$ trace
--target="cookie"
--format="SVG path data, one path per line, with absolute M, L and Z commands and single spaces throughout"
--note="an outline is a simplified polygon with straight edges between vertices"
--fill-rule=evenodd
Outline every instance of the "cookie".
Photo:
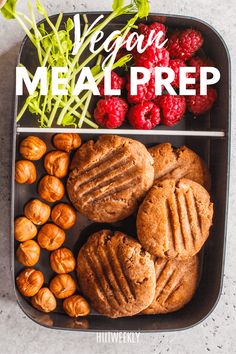
M 177 311 L 189 302 L 192 298 L 197 288 L 199 277 L 199 261 L 197 256 L 193 256 L 183 261 L 179 261 L 175 259 L 167 260 L 168 259 L 157 258 L 155 262 L 156 280 L 156 289 L 154 299 L 150 306 L 141 313 L 147 314 L 162 314 Z
M 143 144 L 137 141 L 127 138 L 111 135 L 100 136 L 97 142 L 89 141 L 82 146 L 76 154 L 72 162 L 73 171 L 70 174 L 67 183 L 67 188 L 70 199 L 76 209 L 91 220 L 101 222 L 114 222 L 124 219 L 133 213 L 138 205 L 152 185 L 154 180 L 154 176 L 153 159 Z
M 158 257 L 183 259 L 195 255 L 202 247 L 209 235 L 209 229 L 212 224 L 213 212 L 213 204 L 211 203 L 209 193 L 199 184 L 187 179 L 182 179 L 178 180 L 172 179 L 168 179 L 155 184 L 145 198 L 139 209 L 137 217 L 137 228 L 138 238 L 143 247 L 153 255 Z
M 154 160 L 154 166 L 155 182 L 157 182 L 165 179 L 174 178 L 176 179 L 185 178 L 192 180 L 202 185 L 205 189 L 210 190 L 211 183 L 211 179 L 209 171 L 204 161 L 193 151 L 185 146 L 181 146 L 181 147 L 177 149 L 173 148 L 170 143 L 164 143 L 155 146 L 148 149 Z
M 149 253 L 143 250 L 140 244 L 130 237 L 120 232 L 114 232 L 107 230 L 103 230 L 90 236 L 87 242 L 80 250 L 77 261 L 77 271 L 80 288 L 85 296 L 89 300 L 96 311 L 103 315 L 113 318 L 135 315 L 149 306 L 152 302 L 154 298 L 156 284 L 154 263 Z

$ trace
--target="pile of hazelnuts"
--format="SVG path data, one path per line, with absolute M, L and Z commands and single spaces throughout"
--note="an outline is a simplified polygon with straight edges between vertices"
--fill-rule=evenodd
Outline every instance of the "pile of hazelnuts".
M 55 310 L 57 306 L 57 299 L 63 299 L 63 309 L 71 317 L 85 316 L 89 314 L 90 307 L 86 300 L 80 295 L 75 295 L 77 287 L 74 279 L 69 273 L 75 270 L 76 262 L 73 254 L 69 248 L 62 247 L 66 237 L 65 231 L 73 226 L 76 222 L 76 212 L 69 204 L 61 203 L 57 204 L 51 208 L 46 202 L 53 203 L 58 202 L 62 199 L 65 193 L 65 188 L 61 179 L 65 177 L 68 173 L 70 160 L 70 152 L 78 148 L 81 144 L 81 140 L 78 134 L 71 134 L 56 134 L 53 138 L 53 144 L 56 149 L 46 154 L 47 150 L 47 146 L 43 140 L 36 136 L 27 136 L 20 144 L 19 151 L 24 159 L 16 162 L 15 171 L 15 179 L 17 183 L 24 184 L 32 184 L 36 182 L 37 177 L 37 173 L 35 165 L 32 161 L 40 160 L 45 154 L 44 161 L 44 167 L 47 173 L 39 182 L 38 187 L 38 192 L 39 196 L 44 202 L 39 199 L 30 200 L 24 207 L 24 216 L 19 217 L 15 220 L 14 229 L 14 235 L 15 239 L 19 244 L 16 251 L 17 260 L 23 265 L 27 267 L 17 276 L 16 281 L 17 287 L 19 291 L 23 296 L 31 298 L 31 303 L 37 310 L 48 313 Z M 39 262 L 41 248 L 50 251 L 50 264 L 52 269 L 56 274 L 49 283 L 49 287 L 43 287 L 44 281 L 44 276 L 42 272 L 32 267 Z M 33 240 L 37 235 L 37 242 Z M 50 216 L 52 221 L 48 223 Z

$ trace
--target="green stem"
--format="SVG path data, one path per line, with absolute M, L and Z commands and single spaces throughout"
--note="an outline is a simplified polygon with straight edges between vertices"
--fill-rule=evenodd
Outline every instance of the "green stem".
M 86 114 L 87 117 L 90 118 L 91 118 L 91 115 L 89 111 L 87 111 Z M 85 105 L 83 104 L 81 104 L 81 110 L 84 110 L 85 109 Z M 79 101 L 79 99 L 76 95 L 75 101 L 78 103 Z
M 86 116 L 86 113 L 88 109 L 92 96 L 92 92 L 90 91 L 85 103 L 84 108 L 83 108 L 81 116 L 78 127 L 81 128 L 83 124 L 85 116 Z
M 24 19 L 32 28 L 33 26 L 33 24 L 29 17 L 27 16 L 23 13 L 18 11 L 17 14 L 18 15 Z
M 21 19 L 16 13 L 15 16 L 15 17 L 18 22 L 28 37 L 34 45 L 36 48 L 36 42 L 33 35 L 32 34 Z
M 68 110 L 68 109 L 74 101 L 75 100 L 74 96 L 71 96 L 69 100 L 68 100 L 66 104 L 62 110 L 58 118 L 57 123 L 59 125 L 61 125 L 64 117 L 66 113 Z
M 61 23 L 63 17 L 63 13 L 59 13 L 55 26 L 56 30 L 58 30 Z
M 84 67 L 93 59 L 104 49 L 103 44 L 102 46 L 98 48 L 96 52 L 91 55 L 74 71 L 69 80 L 71 80 L 79 74 L 79 73 L 83 68 Z
M 43 107 L 40 120 L 41 122 L 41 126 L 45 125 L 44 124 L 44 120 L 46 105 L 47 101 L 47 97 L 45 94 L 43 105 Z
M 76 99 L 77 96 L 73 96 L 73 94 L 68 101 L 66 106 L 64 107 L 59 116 L 57 122 L 58 125 L 61 125 L 63 120 L 63 118 L 65 114 L 68 109 Z M 87 99 L 91 91 L 86 91 L 88 92 L 83 96 L 83 101 L 81 101 L 82 99 L 79 99 L 79 101 L 74 107 L 73 111 L 80 107 L 82 107 L 81 106 L 85 99 Z M 104 73 L 102 72 L 95 76 L 94 79 L 96 81 L 97 85 L 102 79 L 104 75 Z M 98 59 L 100 63 L 100 55 Z M 87 94 L 86 98 L 85 96 Z M 99 80 L 100 78 L 100 81 Z
M 49 46 L 46 52 L 44 59 L 42 63 L 42 66 L 45 67 L 48 61 L 50 54 L 51 48 L 52 50 L 52 45 L 49 45 Z
M 29 105 L 29 102 L 26 101 L 18 114 L 16 118 L 16 122 L 17 122 L 21 119 Z
M 80 108 L 84 101 L 88 98 L 90 91 L 87 91 L 79 100 L 77 103 L 73 108 L 71 113 L 74 114 L 75 111 L 79 108 Z M 96 82 L 97 85 L 101 82 L 104 76 L 104 71 L 100 72 L 102 73 L 97 74 L 94 78 Z M 122 62 L 122 57 L 118 62 L 113 64 L 112 69 L 116 69 L 115 68 L 120 66 L 119 62 L 123 63 Z M 128 55 L 123 57 L 127 57 L 127 61 L 131 60 L 130 59 Z M 112 57 L 111 59 L 108 65 L 111 65 L 112 61 Z
M 52 97 L 51 90 L 48 91 L 48 95 L 47 99 L 48 97 L 47 102 L 47 111 L 50 112 L 51 112 L 52 108 L 52 104 L 51 100 L 52 102 Z
M 84 122 L 93 128 L 97 129 L 98 127 L 98 125 L 92 121 L 86 118 L 84 118 Z M 81 114 L 76 111 L 73 114 L 76 117 L 80 119 L 81 115 Z M 68 113 L 72 115 L 72 109 L 70 107 L 68 110 Z M 67 104 L 63 102 L 62 101 L 62 106 L 64 106 Z
M 51 28 L 54 34 L 57 41 L 59 50 L 62 57 L 63 58 L 65 58 L 63 50 L 61 44 L 60 39 L 58 33 L 58 31 L 51 21 L 45 11 L 45 18 L 48 24 Z M 71 64 L 69 60 L 65 60 L 65 64 L 66 63 L 69 68 Z
M 57 124 L 61 124 L 66 114 L 70 114 L 74 120 L 73 115 L 79 119 L 79 129 L 85 123 L 94 128 L 99 128 L 96 124 L 89 119 L 91 116 L 88 110 L 92 96 L 91 90 L 81 94 L 81 99 L 77 96 L 73 96 L 73 92 L 75 85 L 76 77 L 84 67 L 91 61 L 105 48 L 103 44 L 93 53 L 80 64 L 79 63 L 81 57 L 87 47 L 90 43 L 95 31 L 101 30 L 111 21 L 115 18 L 125 13 L 132 13 L 141 7 L 136 4 L 143 0 L 131 0 L 131 4 L 124 7 L 120 7 L 107 16 L 103 21 L 95 26 L 88 32 L 88 24 L 87 17 L 84 15 L 84 27 L 81 41 L 81 45 L 78 51 L 74 57 L 70 56 L 68 50 L 64 51 L 60 37 L 60 33 L 59 29 L 62 18 L 62 14 L 59 15 L 55 26 L 51 21 L 43 7 L 38 8 L 40 12 L 44 15 L 46 21 L 51 29 L 50 36 L 55 36 L 54 43 L 57 57 L 54 56 L 53 44 L 44 47 L 40 41 L 44 38 L 38 29 L 30 1 L 28 0 L 31 19 L 22 13 L 14 13 L 14 16 L 36 48 L 37 49 L 40 65 L 46 67 L 50 71 L 50 66 L 59 65 L 58 60 L 63 60 L 62 67 L 64 63 L 69 69 L 67 75 L 70 86 L 68 90 L 69 96 L 52 96 L 51 88 L 51 82 L 48 82 L 49 89 L 48 94 L 43 100 L 39 94 L 33 97 L 28 97 L 17 117 L 17 121 L 23 116 L 26 109 L 30 106 L 36 115 L 41 114 L 40 121 L 41 126 L 51 127 L 57 114 L 59 107 L 61 111 L 57 119 Z M 127 24 L 123 28 L 121 33 L 124 38 L 139 15 L 135 14 Z M 115 55 L 119 48 L 118 48 L 105 67 L 114 68 L 121 65 L 119 60 L 115 63 Z M 95 67 L 93 73 L 96 84 L 100 83 L 104 76 L 104 72 L 100 72 Z M 34 34 L 29 30 L 25 24 L 25 22 L 33 28 Z M 45 110 L 50 111 L 50 116 L 46 118 Z M 122 63 L 129 61 L 125 57 Z M 69 34 L 67 39 L 70 40 Z M 78 113 L 77 109 L 80 109 Z
M 20 62 L 19 66 L 22 67 L 26 68 L 27 71 L 30 78 L 33 79 L 34 77 L 32 73 L 22 64 Z
M 30 102 L 29 101 L 29 106 L 33 108 L 34 110 L 35 108 L 35 106 L 36 106 L 37 112 L 42 115 L 42 111 L 39 107 L 33 104 Z M 47 119 L 46 115 L 44 115 L 44 119 L 46 122 L 47 124 L 48 122 L 48 117 Z
M 32 21 L 32 26 L 34 31 L 36 42 L 36 48 L 38 53 L 38 57 L 40 65 L 42 66 L 42 53 L 41 49 L 40 42 L 39 38 L 42 37 L 38 30 L 36 23 L 34 14 L 30 0 L 28 0 L 28 6 Z
M 50 53 L 52 48 L 52 44 L 50 44 L 46 51 L 43 63 L 43 66 L 47 66 L 46 65 L 49 60 L 49 58 L 52 63 L 53 61 L 53 60 Z M 60 13 L 57 19 L 55 26 L 56 30 L 58 31 L 59 28 L 63 17 L 63 15 L 64 14 Z
M 78 61 L 85 48 L 90 44 L 93 34 L 93 32 L 84 42 L 79 49 L 76 55 L 75 56 L 73 61 L 72 62 L 71 69 L 72 71 L 75 65 Z M 118 15 L 117 11 L 115 11 L 109 15 L 102 23 L 102 24 L 99 25 L 99 29 L 101 30 L 111 21 Z M 97 25 L 96 27 L 98 27 Z
M 45 104 L 44 111 L 45 111 L 47 105 L 49 111 L 51 111 L 51 104 L 52 96 L 50 86 L 49 84 L 49 87 L 46 105 Z M 44 65 L 45 67 L 48 60 L 50 56 L 51 57 L 50 53 L 52 48 L 52 45 L 50 45 L 47 50 L 45 57 L 44 56 L 43 67 Z M 53 122 L 55 115 L 56 117 L 57 110 L 59 107 L 60 103 L 60 99 L 58 99 L 57 104 L 54 106 L 53 111 L 54 116 L 53 117 L 51 113 L 50 120 L 51 118 L 50 124 L 52 124 L 52 120 Z M 60 13 L 57 19 L 55 26 L 56 31 L 58 31 L 59 28 L 64 14 Z
M 58 98 L 55 98 L 56 102 L 55 101 L 53 109 L 49 118 L 48 125 L 48 127 L 51 127 L 52 124 L 55 117 L 55 116 L 60 104 L 62 96 L 58 96 Z
M 96 52 L 92 54 L 80 65 L 79 66 L 73 73 L 69 79 L 69 81 L 73 79 L 77 76 L 84 66 L 85 66 L 104 49 L 104 45 L 101 45 L 97 50 Z M 135 23 L 138 17 L 137 15 L 133 17 L 134 18 L 130 20 L 130 26 L 126 28 L 126 29 L 122 35 L 123 40 L 126 37 L 130 30 L 131 23 Z M 115 52 L 117 53 L 120 48 L 116 48 Z M 112 63 L 111 66 L 114 62 L 114 59 Z M 131 20 L 132 20 L 134 21 L 131 22 Z M 114 57 L 116 57 L 115 54 Z
M 72 74 L 73 70 L 79 59 L 81 54 L 84 50 L 89 44 L 91 40 L 93 34 L 91 34 L 80 47 L 69 68 L 68 73 L 68 81 L 69 83 L 72 79 L 74 83 L 74 79 L 79 72 L 83 67 L 103 50 L 104 46 L 102 44 L 100 47 L 96 52 L 91 55 L 84 61 L 82 65 L 80 65 L 76 72 Z M 68 101 L 66 105 L 61 112 L 58 118 L 57 122 L 58 126 L 62 124 L 63 118 L 69 107 L 74 101 L 75 100 L 73 96 L 68 100 Z M 103 22 L 103 23 L 99 25 L 99 29 L 101 30 L 113 19 L 118 16 L 119 16 L 119 11 L 115 11 L 107 17 Z M 76 107 L 78 105 L 80 106 L 84 101 L 81 102 L 74 106 Z M 128 32 L 129 31 L 125 31 L 123 35 L 125 38 L 125 36 Z M 100 81 L 99 82 L 102 80 L 103 76 L 102 76 Z M 58 108 L 60 104 L 60 102 L 59 101 Z M 88 97 L 87 95 L 84 100 Z M 47 20 L 47 16 L 45 15 L 45 16 Z M 118 48 L 117 51 L 118 53 Z M 88 93 L 89 95 L 89 90 Z
M 88 24 L 88 19 L 86 14 L 81 15 L 83 16 L 84 21 L 85 25 Z

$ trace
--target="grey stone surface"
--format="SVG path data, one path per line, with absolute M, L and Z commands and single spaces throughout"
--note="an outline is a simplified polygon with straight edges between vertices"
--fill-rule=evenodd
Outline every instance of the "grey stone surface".
M 153 12 L 188 15 L 198 17 L 213 25 L 221 34 L 225 40 L 231 53 L 232 67 L 232 159 L 230 199 L 227 247 L 223 294 L 214 312 L 201 324 L 196 327 L 186 331 L 173 333 L 147 334 L 141 335 L 139 344 L 96 344 L 96 333 L 65 332 L 45 329 L 30 321 L 21 311 L 15 301 L 10 270 L 10 186 L 11 164 L 11 136 L 13 113 L 14 79 L 14 73 L 16 57 L 23 34 L 15 21 L 7 22 L 0 18 L 0 137 L 1 141 L 0 150 L 0 162 L 1 166 L 0 179 L 0 228 L 1 232 L 0 251 L 0 354 L 9 354 L 74 353 L 149 353 L 172 353 L 176 354 L 201 353 L 236 353 L 236 337 L 235 333 L 236 325 L 236 239 L 235 235 L 236 223 L 235 211 L 236 207 L 236 152 L 235 95 L 235 73 L 236 49 L 235 45 L 236 27 L 236 0 L 194 0 L 157 1 L 151 0 L 151 8 Z M 101 0 L 96 2 L 91 0 L 74 1 L 44 0 L 50 14 L 65 10 L 69 11 L 110 10 L 111 1 Z M 21 0 L 18 5 L 23 11 L 26 7 L 26 1 Z

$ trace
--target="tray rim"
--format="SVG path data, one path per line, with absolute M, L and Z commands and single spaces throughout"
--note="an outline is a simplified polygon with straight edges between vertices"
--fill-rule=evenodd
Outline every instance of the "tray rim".
M 229 189 L 231 184 L 230 171 L 231 147 L 231 94 L 232 90 L 231 85 L 231 59 L 229 50 L 224 39 L 218 31 L 211 25 L 205 21 L 193 16 L 179 15 L 160 13 L 152 13 L 148 16 L 157 16 L 192 20 L 201 23 L 213 31 L 222 43 L 224 47 L 228 63 L 228 73 L 227 71 L 229 85 L 228 100 L 228 130 L 224 132 L 220 131 L 214 132 L 222 135 L 218 136 L 210 135 L 211 131 L 197 131 L 205 134 L 201 135 L 195 135 L 200 138 L 223 137 L 227 140 L 227 159 L 228 161 L 226 173 L 226 204 L 224 212 L 225 213 L 223 242 L 222 253 L 222 257 L 221 276 L 218 294 L 213 305 L 207 313 L 206 315 L 196 322 L 184 327 L 165 329 L 136 330 L 128 329 L 89 329 L 70 328 L 54 326 L 50 326 L 40 323 L 26 312 L 19 300 L 15 282 L 15 271 L 14 236 L 14 215 L 15 180 L 16 142 L 16 138 L 25 128 L 19 128 L 16 123 L 16 118 L 18 105 L 18 96 L 15 95 L 13 131 L 12 142 L 13 152 L 12 150 L 11 189 L 11 256 L 11 263 L 10 268 L 14 292 L 17 303 L 26 316 L 35 323 L 43 327 L 50 329 L 67 331 L 92 332 L 127 332 L 150 333 L 176 332 L 188 330 L 198 325 L 207 319 L 215 309 L 221 297 L 223 286 L 223 279 L 225 264 L 226 252 L 227 232 L 229 216 L 228 212 L 229 208 Z M 161 130 L 156 134 L 157 131 L 153 130 L 153 135 L 163 135 L 180 136 L 182 132 L 189 132 L 189 136 L 196 131 L 185 130 L 184 131 L 178 130 Z M 64 12 L 63 16 L 73 16 L 78 13 L 82 15 L 85 14 L 90 15 L 101 14 L 101 13 L 105 15 L 110 13 L 110 11 L 98 12 L 100 11 L 82 11 L 80 12 Z M 21 43 L 20 49 L 18 53 L 16 65 L 18 66 L 21 54 L 28 37 L 26 35 Z M 46 127 L 46 132 L 39 128 L 42 133 L 56 133 L 56 129 L 61 129 L 68 132 L 70 128 L 52 128 L 50 132 Z M 126 134 L 139 135 L 143 135 L 140 130 L 132 129 Z M 93 132 L 93 134 L 103 134 L 100 129 L 88 129 L 89 133 Z M 81 135 L 88 133 L 83 128 L 78 131 Z M 124 134 L 125 130 L 115 130 L 117 134 Z M 107 129 L 106 134 L 112 134 L 111 130 Z M 58 16 L 58 14 L 52 15 L 48 17 L 52 18 Z M 29 127 L 27 132 L 35 132 Z M 71 128 L 75 133 L 78 129 Z M 43 20 L 37 22 L 38 24 L 45 21 Z M 146 130 L 144 135 L 148 135 Z M 150 315 L 154 317 L 159 315 Z

